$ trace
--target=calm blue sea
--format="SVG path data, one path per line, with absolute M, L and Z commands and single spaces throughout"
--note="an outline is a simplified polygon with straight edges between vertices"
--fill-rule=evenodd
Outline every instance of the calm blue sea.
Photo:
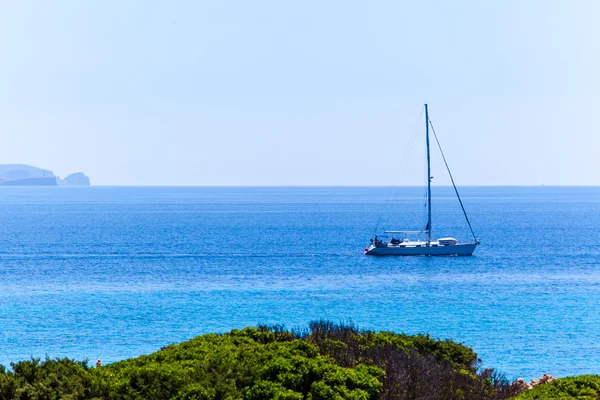
M 481 245 L 472 258 L 375 258 L 362 255 L 379 219 L 384 228 L 423 229 L 425 220 L 423 188 L 320 187 L 316 188 L 166 188 L 162 187 L 20 188 L 0 187 L 0 365 L 31 357 L 67 357 L 110 362 L 154 351 L 167 344 L 182 341 L 199 334 L 265 323 L 304 328 L 311 319 L 350 320 L 364 328 L 412 333 L 423 332 L 439 338 L 452 338 L 476 349 L 485 366 L 495 367 L 512 377 L 536 378 L 545 372 L 560 376 L 600 372 L 600 187 L 471 187 L 460 190 Z M 433 235 L 469 239 L 469 232 L 451 188 L 434 188 Z

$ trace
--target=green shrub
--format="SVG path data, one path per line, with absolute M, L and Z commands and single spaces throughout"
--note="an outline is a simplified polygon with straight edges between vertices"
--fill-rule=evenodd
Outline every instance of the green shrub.
M 598 398 L 598 391 L 600 391 L 600 375 L 583 375 L 581 376 L 561 378 L 537 386 L 521 394 L 514 398 L 519 400 L 530 399 L 583 399 L 587 398 L 595 400 Z
M 118 362 L 98 368 L 91 368 L 85 363 L 67 359 L 45 360 L 34 359 L 12 364 L 12 372 L 0 367 L 0 400 L 146 399 L 211 400 L 231 399 L 334 400 L 350 399 L 361 400 L 390 399 L 508 399 L 510 384 L 500 376 L 488 370 L 477 373 L 477 355 L 468 347 L 449 341 L 440 341 L 424 335 L 411 336 L 386 332 L 360 331 L 355 326 L 319 321 L 310 324 L 309 330 L 290 332 L 280 326 L 247 328 L 223 334 L 206 334 L 182 343 L 170 345 L 154 353 Z

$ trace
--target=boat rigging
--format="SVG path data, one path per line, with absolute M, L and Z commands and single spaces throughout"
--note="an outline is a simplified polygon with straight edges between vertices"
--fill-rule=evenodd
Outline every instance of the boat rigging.
M 415 256 L 465 256 L 472 255 L 477 246 L 480 244 L 480 240 L 475 236 L 471 223 L 468 217 L 444 154 L 428 114 L 428 104 L 425 104 L 425 136 L 427 155 L 427 223 L 425 229 L 421 231 L 409 230 L 388 230 L 384 231 L 385 234 L 426 235 L 426 240 L 410 240 L 406 238 L 402 240 L 393 238 L 387 242 L 382 240 L 376 235 L 371 240 L 371 245 L 365 249 L 365 255 L 392 255 Z M 468 242 L 459 242 L 457 239 L 449 237 L 432 240 L 432 208 L 431 183 L 432 179 L 431 172 L 430 137 L 430 127 L 443 159 L 445 165 L 448 172 L 456 195 L 472 235 L 473 240 Z

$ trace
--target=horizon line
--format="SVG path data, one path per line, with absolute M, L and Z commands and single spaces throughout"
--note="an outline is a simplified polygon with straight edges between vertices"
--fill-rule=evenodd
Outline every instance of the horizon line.
M 232 184 L 223 185 L 219 184 L 214 185 L 176 184 L 109 184 L 99 184 L 101 185 L 79 186 L 46 186 L 49 187 L 138 187 L 188 187 L 225 188 L 292 188 L 326 188 L 330 187 L 349 188 L 388 188 L 392 187 L 407 188 L 422 188 L 426 185 L 362 185 L 318 184 L 285 185 L 277 184 L 254 185 Z M 457 186 L 458 189 L 462 188 L 485 187 L 600 187 L 600 184 L 504 184 L 496 185 L 477 184 L 473 185 L 465 185 Z M 435 187 L 451 188 L 453 185 L 431 185 Z M 43 186 L 4 186 L 7 187 L 45 187 Z

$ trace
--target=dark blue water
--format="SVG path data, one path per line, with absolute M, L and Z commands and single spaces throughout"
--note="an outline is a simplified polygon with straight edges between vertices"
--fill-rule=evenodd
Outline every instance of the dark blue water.
M 545 372 L 560 376 L 600 372 L 600 188 L 514 187 L 462 188 L 465 205 L 482 244 L 471 258 L 366 258 L 362 253 L 383 210 L 383 227 L 422 229 L 425 221 L 422 188 L 402 188 L 392 193 L 386 188 L 0 188 L 0 364 L 35 356 L 101 359 L 106 362 L 139 355 L 200 334 L 267 322 L 302 328 L 312 319 L 352 320 L 363 328 L 413 333 L 426 332 L 436 337 L 454 339 L 475 348 L 486 366 L 496 367 L 510 376 L 536 377 Z M 450 188 L 434 188 L 433 235 L 469 239 L 469 232 Z

